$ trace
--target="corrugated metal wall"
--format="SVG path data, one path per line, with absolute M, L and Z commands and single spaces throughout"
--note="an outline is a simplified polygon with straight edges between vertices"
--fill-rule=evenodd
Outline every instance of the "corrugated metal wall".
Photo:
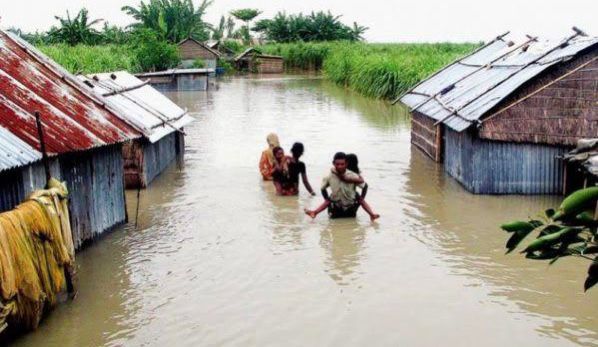
M 445 134 L 444 164 L 445 170 L 471 192 L 479 194 L 562 194 L 563 163 L 557 157 L 565 153 L 568 149 L 552 146 L 489 141 L 480 139 L 466 131 L 459 133 L 447 128 Z
M 175 160 L 179 151 L 177 147 L 178 142 L 177 137 L 183 135 L 177 132 L 173 132 L 159 140 L 159 141 L 153 144 L 146 142 L 143 147 L 144 154 L 143 155 L 143 164 L 144 182 L 148 185 Z
M 61 158 L 61 167 L 62 179 L 66 181 L 70 194 L 71 224 L 75 245 L 78 249 L 85 242 L 91 240 L 106 231 L 124 222 L 126 218 L 124 191 L 124 164 L 120 146 L 111 146 L 95 151 Z

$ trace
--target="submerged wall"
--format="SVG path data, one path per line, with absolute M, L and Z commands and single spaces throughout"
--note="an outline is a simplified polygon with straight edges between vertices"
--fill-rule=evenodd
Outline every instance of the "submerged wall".
M 149 77 L 151 85 L 156 89 L 161 92 L 184 91 L 204 91 L 208 90 L 208 74 L 202 74 L 183 74 L 159 76 L 155 76 Z
M 179 150 L 177 147 L 178 142 L 177 137 L 183 137 L 183 135 L 177 132 L 173 132 L 153 144 L 148 143 L 143 146 L 143 154 L 144 160 L 143 164 L 144 170 L 144 179 L 147 186 L 171 164 L 177 157 Z
M 69 206 L 71 225 L 75 247 L 79 248 L 86 242 L 126 221 L 126 208 L 124 194 L 124 181 L 123 161 L 120 144 L 99 149 L 75 154 L 64 155 L 52 160 L 51 171 L 53 176 L 66 182 L 69 193 Z M 0 209 L 4 211 L 12 209 L 26 197 L 33 190 L 43 188 L 45 184 L 45 173 L 42 163 L 36 163 L 25 167 L 0 173 Z
M 184 150 L 184 135 L 178 132 L 174 132 L 167 135 L 155 143 L 151 143 L 145 139 L 134 141 L 123 146 L 123 154 L 125 166 L 126 188 L 129 189 L 145 188 L 175 160 L 178 156 L 183 154 Z
M 475 134 L 467 131 L 460 133 L 445 128 L 444 147 L 444 167 L 446 172 L 457 180 L 469 191 L 479 194 L 561 194 L 563 185 L 563 161 L 557 158 L 567 152 L 566 148 L 553 146 L 491 141 L 479 139 Z

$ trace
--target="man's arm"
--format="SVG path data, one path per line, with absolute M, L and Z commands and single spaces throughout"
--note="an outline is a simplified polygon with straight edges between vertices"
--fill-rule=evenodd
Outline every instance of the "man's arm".
M 330 198 L 328 193 L 327 188 L 322 188 L 321 191 L 321 193 L 323 197 L 326 201 L 330 201 Z

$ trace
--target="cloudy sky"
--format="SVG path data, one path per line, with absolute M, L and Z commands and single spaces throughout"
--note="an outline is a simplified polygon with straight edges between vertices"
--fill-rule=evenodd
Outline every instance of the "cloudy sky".
M 520 34 L 531 34 L 552 37 L 561 37 L 567 35 L 574 24 L 592 35 L 598 35 L 598 0 L 494 0 L 358 0 L 275 0 L 215 0 L 213 5 L 209 8 L 206 18 L 207 22 L 216 23 L 222 14 L 226 14 L 233 9 L 247 7 L 257 8 L 263 11 L 261 18 L 272 17 L 277 11 L 284 11 L 288 13 L 307 12 L 314 10 L 330 10 L 334 14 L 343 14 L 342 20 L 348 24 L 355 21 L 370 28 L 365 36 L 367 40 L 375 42 L 470 41 L 486 40 L 508 30 Z M 73 13 L 84 6 L 90 10 L 92 18 L 101 18 L 114 24 L 125 25 L 130 23 L 131 19 L 119 10 L 124 5 L 137 5 L 139 0 L 0 0 L 0 28 L 18 27 L 27 31 L 46 30 L 55 22 L 54 15 L 65 13 L 67 9 Z M 193 0 L 197 3 L 201 0 Z

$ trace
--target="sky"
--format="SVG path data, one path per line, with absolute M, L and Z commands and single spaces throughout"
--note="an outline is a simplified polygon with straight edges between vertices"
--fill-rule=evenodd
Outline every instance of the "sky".
M 468 41 L 472 42 L 485 41 L 507 31 L 520 35 L 528 34 L 551 38 L 559 38 L 569 35 L 571 27 L 575 25 L 594 37 L 598 35 L 598 0 L 494 0 L 391 0 L 332 0 L 328 1 L 308 0 L 215 0 L 206 13 L 205 20 L 216 25 L 221 15 L 227 14 L 233 9 L 251 7 L 264 11 L 260 18 L 270 18 L 280 11 L 292 13 L 328 10 L 337 15 L 342 15 L 342 21 L 350 25 L 355 21 L 370 28 L 363 37 L 370 42 L 435 42 L 446 41 L 459 42 Z M 53 15 L 64 15 L 68 9 L 72 14 L 85 6 L 90 12 L 91 18 L 101 18 L 113 24 L 124 26 L 131 23 L 131 18 L 119 10 L 123 5 L 139 5 L 139 0 L 0 0 L 0 28 L 18 27 L 26 31 L 46 30 L 56 22 Z M 201 0 L 193 0 L 197 4 Z

